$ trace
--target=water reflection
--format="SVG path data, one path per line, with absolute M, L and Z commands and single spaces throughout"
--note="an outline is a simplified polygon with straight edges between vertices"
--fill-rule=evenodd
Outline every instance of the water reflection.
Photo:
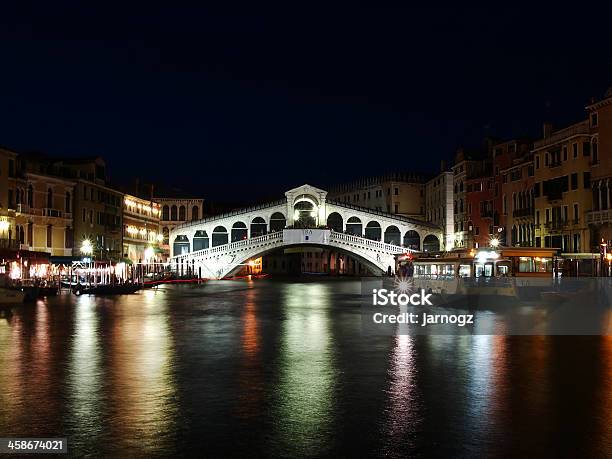
M 408 335 L 400 335 L 395 337 L 395 346 L 391 354 L 389 370 L 389 386 L 387 390 L 387 404 L 385 411 L 382 429 L 383 447 L 385 456 L 393 456 L 398 449 L 398 444 L 407 449 L 413 449 L 420 419 L 418 395 L 416 391 L 416 370 L 414 358 L 415 351 L 414 344 L 415 337 Z
M 75 311 L 75 324 L 67 379 L 69 399 L 68 405 L 69 409 L 70 421 L 82 428 L 74 429 L 77 433 L 71 440 L 83 452 L 87 450 L 94 451 L 103 427 L 102 416 L 103 411 L 102 400 L 105 376 L 101 366 L 101 349 L 99 325 L 99 316 L 96 310 L 96 302 L 94 297 L 85 296 L 80 298 Z
M 256 418 L 260 414 L 265 391 L 263 368 L 260 354 L 261 350 L 257 313 L 258 293 L 256 289 L 250 288 L 246 293 L 244 308 L 241 319 L 242 323 L 242 335 L 240 340 L 242 353 L 238 378 L 240 389 L 239 402 L 235 410 L 236 416 L 243 419 L 249 419 Z
M 284 315 L 278 359 L 279 363 L 278 383 L 275 389 L 274 424 L 275 453 L 282 455 L 315 456 L 325 454 L 330 446 L 335 418 L 335 392 L 337 379 L 330 325 L 329 309 L 333 306 L 330 300 L 330 285 L 320 284 L 295 284 L 285 286 L 282 291 L 282 300 Z
M 173 364 L 175 360 L 172 335 L 169 333 L 167 304 L 156 299 L 155 292 L 146 291 L 124 303 L 107 300 L 100 303 L 98 307 L 109 308 L 110 339 L 106 344 L 110 347 L 108 351 L 109 365 L 109 383 L 106 395 L 110 405 L 110 430 L 113 436 L 120 441 L 126 454 L 137 451 L 144 453 L 156 451 L 162 445 L 171 441 L 174 433 L 177 412 L 176 395 L 176 387 L 173 375 Z M 138 313 L 134 312 L 133 308 L 137 308 Z
M 69 436 L 74 456 L 120 457 L 186 455 L 197 450 L 206 455 L 319 456 L 492 456 L 525 457 L 561 453 L 570 456 L 610 457 L 612 442 L 612 341 L 609 337 L 467 336 L 372 336 L 361 334 L 359 298 L 352 283 L 218 283 L 201 288 L 174 288 L 111 299 L 67 296 L 13 309 L 12 317 L 0 319 L 0 432 L 7 435 Z

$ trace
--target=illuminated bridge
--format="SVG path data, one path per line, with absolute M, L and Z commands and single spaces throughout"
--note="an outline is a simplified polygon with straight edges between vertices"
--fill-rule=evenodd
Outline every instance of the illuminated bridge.
M 395 269 L 395 256 L 406 252 L 426 250 L 431 251 L 439 250 L 443 232 L 439 227 L 419 220 L 356 206 L 347 203 L 326 200 L 327 192 L 309 185 L 305 185 L 285 192 L 285 199 L 224 214 L 180 225 L 173 229 L 170 236 L 172 254 L 171 261 L 178 273 L 191 273 L 203 277 L 219 279 L 233 274 L 250 260 L 267 254 L 280 248 L 295 247 L 323 247 L 341 254 L 346 254 L 362 263 L 376 276 Z

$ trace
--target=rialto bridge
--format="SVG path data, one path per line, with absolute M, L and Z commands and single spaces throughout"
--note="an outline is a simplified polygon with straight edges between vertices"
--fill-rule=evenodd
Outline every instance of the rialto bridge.
M 395 255 L 413 251 L 436 251 L 441 249 L 442 231 L 438 226 L 414 219 L 339 202 L 326 200 L 327 192 L 309 185 L 305 185 L 285 192 L 285 199 L 179 225 L 170 234 L 173 266 L 181 273 L 191 272 L 202 277 L 213 278 L 223 278 L 240 269 L 248 260 L 262 256 L 280 248 L 288 247 L 311 246 L 328 248 L 355 258 L 376 275 L 380 275 L 395 267 Z

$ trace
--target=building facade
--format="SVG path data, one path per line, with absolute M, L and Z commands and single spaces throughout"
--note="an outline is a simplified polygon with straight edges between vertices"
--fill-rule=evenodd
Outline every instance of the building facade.
M 122 209 L 123 193 L 109 187 L 106 172 L 106 165 L 103 159 L 99 158 L 62 162 L 61 166 L 77 177 L 77 187 L 75 195 L 75 232 L 77 244 L 81 244 L 83 240 L 91 240 L 94 250 L 94 256 L 102 260 L 117 261 L 122 260 Z
M 581 253 L 590 252 L 592 247 L 590 231 L 586 219 L 586 214 L 592 210 L 591 170 L 593 136 L 589 120 L 586 120 L 553 132 L 551 124 L 544 124 L 543 138 L 534 142 L 533 154 L 534 168 L 534 197 L 535 243 L 536 247 L 557 248 L 566 253 Z
M 591 175 L 592 197 L 593 204 L 592 211 L 587 214 L 587 221 L 592 233 L 591 238 L 593 251 L 597 250 L 602 241 L 607 244 L 609 253 L 612 241 L 612 86 L 600 101 L 594 102 L 587 107 L 589 122 L 592 131 L 591 144 Z
M 535 247 L 535 228 L 534 213 L 535 209 L 534 194 L 534 167 L 531 152 L 527 153 L 521 157 L 514 159 L 512 165 L 500 171 L 502 179 L 502 189 L 501 218 L 505 228 L 504 233 L 504 245 L 518 247 Z
M 204 200 L 200 198 L 182 198 L 160 197 L 154 197 L 154 202 L 158 204 L 161 213 L 159 225 L 161 229 L 162 239 L 160 243 L 160 247 L 163 251 L 164 259 L 170 255 L 170 245 L 169 236 L 171 231 L 178 225 L 186 222 L 198 220 L 204 218 Z
M 18 235 L 16 231 L 15 211 L 16 209 L 16 197 L 15 192 L 16 188 L 17 154 L 9 150 L 0 148 L 0 248 L 5 249 L 12 249 L 19 248 Z
M 444 171 L 445 166 L 443 164 L 441 173 L 437 176 L 427 182 L 425 186 L 425 213 L 426 221 L 433 223 L 443 228 L 444 234 L 444 244 L 445 250 L 452 250 L 454 246 L 454 219 L 453 196 L 453 188 L 454 184 L 452 171 Z
M 486 168 L 487 164 L 483 157 L 482 152 L 469 152 L 459 148 L 455 156 L 455 163 L 451 169 L 453 174 L 453 192 L 454 248 L 471 248 L 474 246 L 473 231 L 469 229 L 469 217 L 467 201 L 467 181 L 477 177 L 485 176 L 488 172 Z
M 413 218 L 424 219 L 425 215 L 425 177 L 415 174 L 399 173 L 368 178 L 336 186 L 329 191 L 328 199 L 389 213 L 400 215 Z
M 154 249 L 162 240 L 160 229 L 160 219 L 161 213 L 159 204 L 150 200 L 143 199 L 126 193 L 123 198 L 123 257 L 130 260 L 134 263 L 141 263 L 156 258 L 157 254 Z

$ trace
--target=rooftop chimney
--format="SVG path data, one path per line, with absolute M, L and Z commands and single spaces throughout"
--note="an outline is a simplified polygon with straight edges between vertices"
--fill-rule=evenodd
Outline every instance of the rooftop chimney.
M 543 138 L 545 138 L 545 139 L 550 137 L 552 133 L 552 129 L 553 129 L 552 123 L 548 122 L 544 122 L 543 127 Z

